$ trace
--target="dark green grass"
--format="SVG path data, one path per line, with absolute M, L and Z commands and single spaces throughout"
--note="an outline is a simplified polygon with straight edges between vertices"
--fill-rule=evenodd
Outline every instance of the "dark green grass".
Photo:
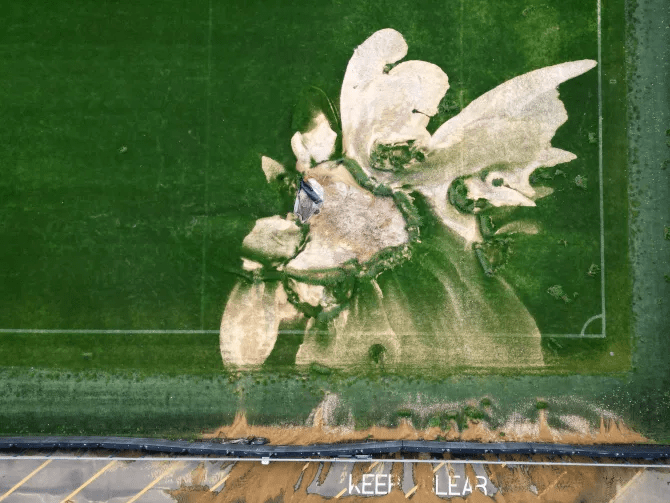
M 122 372 L 132 372 L 146 377 L 157 374 L 172 375 L 228 375 L 221 363 L 218 334 L 39 334 L 0 334 L 0 367 L 17 367 L 41 369 L 52 368 L 77 372 L 86 371 L 100 371 L 109 373 Z
M 90 8 L 85 2 L 41 12 L 31 3 L 13 9 L 5 21 L 9 29 L 0 40 L 0 51 L 9 77 L 0 94 L 2 117 L 0 155 L 9 172 L 0 181 L 3 194 L 0 260 L 1 321 L 4 328 L 179 329 L 216 329 L 239 266 L 239 244 L 257 218 L 290 211 L 290 205 L 265 184 L 259 157 L 266 154 L 290 166 L 293 160 L 290 144 L 297 101 L 316 85 L 337 105 L 341 81 L 352 50 L 374 31 L 388 26 L 399 30 L 409 42 L 408 58 L 433 62 L 448 72 L 451 88 L 430 126 L 433 130 L 472 100 L 506 80 L 533 69 L 573 59 L 595 58 L 595 13 L 592 5 L 537 2 L 510 5 L 491 2 L 397 2 L 269 5 L 265 2 L 219 3 L 210 3 L 200 0 L 185 6 L 178 2 Z M 518 210 L 517 215 L 541 222 L 542 235 L 518 239 L 504 275 L 530 309 L 543 333 L 578 333 L 585 320 L 599 311 L 599 281 L 584 275 L 590 263 L 599 263 L 597 149 L 588 136 L 597 132 L 594 70 L 560 87 L 570 118 L 555 137 L 554 145 L 576 152 L 580 159 L 561 167 L 568 178 L 545 181 L 557 191 L 530 211 Z M 549 297 L 545 290 L 556 283 L 580 297 L 567 307 Z M 586 192 L 570 183 L 578 173 L 591 180 Z M 562 248 L 558 240 L 567 239 L 569 246 Z

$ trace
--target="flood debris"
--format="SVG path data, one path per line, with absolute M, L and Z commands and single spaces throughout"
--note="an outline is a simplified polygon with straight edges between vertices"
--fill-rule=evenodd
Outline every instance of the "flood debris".
M 294 212 L 298 217 L 302 223 L 306 223 L 312 216 L 319 213 L 322 206 L 323 206 L 325 193 L 323 187 L 313 178 L 306 181 L 301 179 L 300 185 L 294 206 Z
M 499 275 L 482 282 L 481 268 L 491 277 L 511 251 L 508 237 L 498 237 L 490 214 L 496 207 L 535 206 L 535 201 L 550 194 L 553 189 L 532 183 L 531 174 L 540 167 L 550 168 L 574 160 L 577 155 L 552 146 L 551 139 L 568 117 L 557 86 L 592 69 L 597 63 L 592 60 L 573 61 L 535 70 L 511 79 L 475 99 L 431 135 L 427 128 L 449 87 L 447 75 L 436 65 L 421 61 L 401 61 L 409 50 L 401 33 L 389 28 L 374 33 L 355 50 L 345 72 L 340 99 L 342 159 L 333 161 L 337 136 L 323 111 L 314 114 L 306 131 L 297 131 L 290 140 L 301 179 L 291 216 L 267 222 L 262 218 L 243 243 L 251 258 L 283 279 L 289 289 L 289 278 L 303 284 L 286 301 L 294 311 L 284 304 L 285 292 L 277 286 L 272 295 L 245 285 L 234 291 L 227 305 L 221 329 L 222 356 L 226 364 L 244 365 L 262 363 L 279 327 L 261 313 L 278 317 L 304 315 L 310 328 L 316 321 L 314 308 L 338 309 L 336 318 L 322 319 L 317 330 L 307 329 L 295 359 L 296 365 L 315 364 L 338 368 L 370 364 L 369 349 L 377 343 L 385 348 L 384 365 L 420 365 L 430 362 L 453 362 L 473 366 L 544 366 L 537 323 L 513 290 Z M 432 214 L 443 224 L 420 238 L 418 209 L 412 204 L 414 195 L 425 200 Z M 266 321 L 267 328 L 240 338 L 238 317 L 252 309 L 257 309 L 256 322 Z M 412 318 L 412 307 L 420 305 L 422 289 L 436 292 L 430 301 L 436 315 L 428 322 Z M 355 295 L 330 298 L 344 280 L 355 282 Z M 264 157 L 263 170 L 269 181 L 279 176 L 281 166 Z M 549 288 L 546 293 L 567 303 L 572 301 L 558 284 Z M 417 286 L 410 286 L 397 278 L 417 269 Z M 507 225 L 504 232 L 538 231 L 533 225 Z M 377 283 L 376 278 L 411 261 L 407 270 L 388 274 Z M 503 326 L 509 338 L 497 337 Z M 322 332 L 328 334 L 327 344 L 320 339 Z M 244 350 L 234 350 L 237 344 L 244 344 Z M 247 323 L 255 317 L 249 311 Z

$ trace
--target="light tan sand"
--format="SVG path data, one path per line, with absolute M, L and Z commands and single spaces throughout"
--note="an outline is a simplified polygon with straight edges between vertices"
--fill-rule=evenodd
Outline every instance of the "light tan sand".
M 319 113 L 313 120 L 312 128 L 307 132 L 302 135 L 302 141 L 314 162 L 321 163 L 328 160 L 330 156 L 334 153 L 337 134 L 332 130 L 326 117 L 323 113 Z
M 361 263 L 370 260 L 374 254 L 385 248 L 397 246 L 408 242 L 408 235 L 405 229 L 405 220 L 391 198 L 376 197 L 371 193 L 358 185 L 344 167 L 333 163 L 324 163 L 306 173 L 310 178 L 314 178 L 323 187 L 325 194 L 323 206 L 319 214 L 310 218 L 310 239 L 303 251 L 294 259 L 287 264 L 287 271 L 300 271 L 338 267 L 348 260 L 355 258 Z
M 507 285 L 503 283 L 507 293 L 505 314 L 516 313 L 514 324 L 504 324 L 517 333 L 503 336 L 491 332 L 492 320 L 499 320 L 501 305 L 491 306 L 482 290 L 483 286 L 464 274 L 471 271 L 459 271 L 460 285 L 454 285 L 451 277 L 445 277 L 443 271 L 435 269 L 435 278 L 443 282 L 445 291 L 451 298 L 457 299 L 464 294 L 456 288 L 466 289 L 471 312 L 478 308 L 478 316 L 468 316 L 459 310 L 459 302 L 448 302 L 435 307 L 446 322 L 435 328 L 434 334 L 429 336 L 417 329 L 408 310 L 406 294 L 394 284 L 386 282 L 383 294 L 373 281 L 370 287 L 360 285 L 359 293 L 330 325 L 331 340 L 327 346 L 319 342 L 318 334 L 307 332 L 296 357 L 296 365 L 307 365 L 314 362 L 331 367 L 347 369 L 370 365 L 369 348 L 376 343 L 385 347 L 384 364 L 388 369 L 408 366 L 423 368 L 441 362 L 472 367 L 538 367 L 544 364 L 540 343 L 540 333 L 532 317 Z
M 259 263 L 255 261 L 242 257 L 242 268 L 247 271 L 253 271 L 258 270 L 262 268 L 262 264 Z
M 275 179 L 281 174 L 285 172 L 283 165 L 276 161 L 266 156 L 262 156 L 261 161 L 261 165 L 267 181 L 270 182 Z
M 469 241 L 478 238 L 470 226 L 458 221 L 446 198 L 448 187 L 455 178 L 472 176 L 495 164 L 507 167 L 489 174 L 486 180 L 487 186 L 494 178 L 503 178 L 506 187 L 492 187 L 488 190 L 478 189 L 482 196 L 499 205 L 535 205 L 532 201 L 550 192 L 545 190 L 537 191 L 529 184 L 529 175 L 540 166 L 552 166 L 576 159 L 576 155 L 551 146 L 551 140 L 559 126 L 567 120 L 567 114 L 556 89 L 560 83 L 587 71 L 595 66 L 595 61 L 586 60 L 565 63 L 527 73 L 502 84 L 473 101 L 460 114 L 443 124 L 431 137 L 426 165 L 431 169 L 424 169 L 411 176 L 412 183 L 431 200 L 431 204 L 444 223 Z
M 270 259 L 289 259 L 295 255 L 302 239 L 302 235 L 297 225 L 294 221 L 288 220 L 276 215 L 270 217 L 258 219 L 255 224 L 253 229 L 243 240 L 243 248 L 253 253 L 261 255 Z
M 313 306 L 321 305 L 325 307 L 330 305 L 330 299 L 326 292 L 325 286 L 319 285 L 315 285 L 297 281 L 293 279 L 289 279 L 290 288 L 298 295 L 301 302 L 309 304 Z
M 278 331 L 280 323 L 285 320 L 295 320 L 302 316 L 288 300 L 286 293 L 281 283 L 277 282 L 257 283 L 251 284 L 238 282 L 231 293 L 223 314 L 220 331 L 220 347 L 222 358 L 225 363 L 239 366 L 256 365 L 262 364 L 271 352 L 278 336 Z
M 465 182 L 468 189 L 468 198 L 475 200 L 475 201 L 481 198 L 485 199 L 495 207 L 506 206 L 524 206 L 535 207 L 535 202 L 519 192 L 509 187 L 503 186 L 496 187 L 476 177 L 467 178 Z
M 521 221 L 515 221 L 504 225 L 495 231 L 495 235 L 507 234 L 522 233 L 529 234 L 533 235 L 538 233 L 539 229 L 537 225 L 531 222 Z
M 469 242 L 481 239 L 472 215 L 460 215 L 447 202 L 447 190 L 452 181 L 459 176 L 471 176 L 494 164 L 507 167 L 492 174 L 505 180 L 505 187 L 492 187 L 492 175 L 471 190 L 497 205 L 534 205 L 534 199 L 549 194 L 547 190 L 536 191 L 529 183 L 529 175 L 540 166 L 550 166 L 574 160 L 575 154 L 551 147 L 551 140 L 559 126 L 567 120 L 567 113 L 558 96 L 557 85 L 587 71 L 597 65 L 593 60 L 574 61 L 539 69 L 511 79 L 474 100 L 455 117 L 446 122 L 432 136 L 425 130 L 430 117 L 437 112 L 437 106 L 449 87 L 447 75 L 437 66 L 421 61 L 404 62 L 385 73 L 385 65 L 397 62 L 407 54 L 408 47 L 401 34 L 391 29 L 384 29 L 373 34 L 355 50 L 346 70 L 340 98 L 344 151 L 371 176 L 369 157 L 376 143 L 397 143 L 411 140 L 428 152 L 428 158 L 421 166 L 404 174 L 375 172 L 375 176 L 392 185 L 411 183 L 429 198 L 436 212 L 445 224 Z
M 321 163 L 328 160 L 330 156 L 334 153 L 337 134 L 331 129 L 328 121 L 323 113 L 319 113 L 313 120 L 311 125 L 311 129 L 306 133 L 296 132 L 291 139 L 291 144 L 293 152 L 297 159 L 296 168 L 299 172 L 304 172 L 308 171 L 313 161 L 317 163 Z
M 375 33 L 357 47 L 348 64 L 343 81 L 340 102 L 344 150 L 348 157 L 356 160 L 369 175 L 369 155 L 375 143 L 395 143 L 414 140 L 419 144 L 427 144 L 431 136 L 426 129 L 431 115 L 437 114 L 437 106 L 449 87 L 447 75 L 437 66 L 423 61 L 407 61 L 399 64 L 388 72 L 384 73 L 385 65 L 395 63 L 407 54 L 408 47 L 402 35 L 393 29 L 384 29 Z

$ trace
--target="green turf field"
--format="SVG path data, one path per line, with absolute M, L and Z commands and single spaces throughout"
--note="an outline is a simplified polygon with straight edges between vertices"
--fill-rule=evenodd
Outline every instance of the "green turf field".
M 258 218 L 290 212 L 293 206 L 266 185 L 259 158 L 265 154 L 289 167 L 296 162 L 290 144 L 294 111 L 306 89 L 316 85 L 337 103 L 345 68 L 354 48 L 376 30 L 391 27 L 403 34 L 409 46 L 408 58 L 433 62 L 449 74 L 450 88 L 429 128 L 431 132 L 477 97 L 506 80 L 538 68 L 578 59 L 598 59 L 601 66 L 559 87 L 569 118 L 554 137 L 553 145 L 575 153 L 578 159 L 560 167 L 567 175 L 539 169 L 534 183 L 555 189 L 534 208 L 515 208 L 512 218 L 532 217 L 543 224 L 541 234 L 516 238 L 503 273 L 540 327 L 545 368 L 528 372 L 530 384 L 540 374 L 554 375 L 541 385 L 562 392 L 571 389 L 555 375 L 603 374 L 603 385 L 589 385 L 589 398 L 608 393 L 607 379 L 631 370 L 632 341 L 631 276 L 628 246 L 628 186 L 626 138 L 626 71 L 624 67 L 624 7 L 619 0 L 605 6 L 599 26 L 596 1 L 336 1 L 326 3 L 193 0 L 95 3 L 81 0 L 50 5 L 29 1 L 9 6 L 0 23 L 0 169 L 0 378 L 8 391 L 2 398 L 3 432 L 73 432 L 174 433 L 220 423 L 242 407 L 260 421 L 290 421 L 307 415 L 325 389 L 339 388 L 345 394 L 363 386 L 372 396 L 385 379 L 373 365 L 359 380 L 323 369 L 296 369 L 290 364 L 300 340 L 284 337 L 262 371 L 239 378 L 221 363 L 218 332 L 225 303 L 241 273 L 240 246 Z M 137 397 L 127 425 L 115 421 L 119 398 L 96 402 L 103 380 L 111 380 L 110 397 L 125 397 L 126 389 L 151 398 L 145 407 Z M 408 371 L 406 392 L 441 393 L 432 376 Z M 460 394 L 484 395 L 489 381 L 480 376 Z M 66 405 L 49 402 L 35 415 L 37 402 L 68 389 Z M 534 386 L 511 382 L 512 392 L 521 402 Z M 357 404 L 357 415 L 373 422 L 386 418 Z M 547 293 L 556 284 L 570 296 L 570 302 Z M 289 389 L 279 407 L 270 404 L 274 392 Z M 444 373 L 457 380 L 473 370 L 454 368 Z M 599 318 L 585 328 L 586 320 L 603 312 L 606 305 L 606 331 Z M 177 390 L 174 410 L 167 389 Z M 494 367 L 483 374 L 510 374 Z M 586 337 L 564 337 L 585 329 Z M 83 419 L 62 426 L 80 413 Z M 604 120 L 599 130 L 599 103 Z
M 449 74 L 451 87 L 429 127 L 432 131 L 475 98 L 508 79 L 534 69 L 574 59 L 598 58 L 596 5 L 531 3 L 518 8 L 487 2 L 456 2 L 452 5 L 340 3 L 315 7 L 294 3 L 271 9 L 263 1 L 239 6 L 195 1 L 186 8 L 179 3 L 89 7 L 86 3 L 40 12 L 17 6 L 1 49 L 8 77 L 3 92 L 3 164 L 7 167 L 3 185 L 2 281 L 1 328 L 63 330 L 218 330 L 224 303 L 240 270 L 239 245 L 257 218 L 290 211 L 290 207 L 265 185 L 258 157 L 266 154 L 290 166 L 293 158 L 289 143 L 293 111 L 306 87 L 316 84 L 337 102 L 343 71 L 354 48 L 376 29 L 394 27 L 404 34 L 410 48 L 409 57 L 436 63 Z M 552 186 L 556 193 L 538 202 L 538 208 L 516 208 L 509 219 L 535 218 L 544 228 L 541 235 L 517 238 L 503 275 L 515 288 L 545 334 L 579 334 L 587 319 L 602 312 L 600 274 L 588 275 L 590 264 L 601 265 L 598 154 L 598 73 L 594 70 L 560 87 L 570 118 L 554 138 L 554 145 L 576 153 L 578 159 L 562 167 L 563 176 L 550 169 L 538 171 L 535 184 Z M 569 342 L 546 339 L 544 349 L 555 371 L 570 363 L 573 345 L 595 356 L 628 336 L 625 317 L 609 326 L 607 341 Z M 77 352 L 92 353 L 91 365 L 116 359 L 118 335 L 81 336 L 72 354 L 53 359 L 69 367 Z M 43 344 L 64 351 L 78 339 L 9 334 L 4 341 L 37 350 Z M 626 343 L 617 343 L 617 358 L 595 364 L 604 370 L 627 368 Z M 607 207 L 624 205 L 618 178 L 604 191 Z M 199 354 L 206 340 L 215 345 L 215 334 L 202 334 L 202 340 L 178 350 Z M 555 284 L 569 294 L 569 304 L 546 293 Z M 151 336 L 139 351 L 153 352 L 161 336 Z M 621 255 L 623 239 L 611 239 L 605 245 Z M 606 275 L 625 277 L 625 270 L 607 267 Z M 587 330 L 594 335 L 603 331 L 598 319 Z M 589 181 L 584 189 L 574 184 L 577 174 Z M 171 373 L 171 364 L 148 367 Z M 611 152 L 608 167 L 622 161 Z M 165 335 L 166 348 L 178 338 Z

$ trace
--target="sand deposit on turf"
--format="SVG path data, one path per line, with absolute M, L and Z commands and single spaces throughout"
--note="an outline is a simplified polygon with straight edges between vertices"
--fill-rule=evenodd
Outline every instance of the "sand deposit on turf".
M 340 102 L 343 136 L 343 147 L 348 156 L 357 161 L 369 175 L 369 155 L 375 143 L 392 143 L 414 140 L 419 144 L 427 144 L 431 138 L 426 128 L 431 116 L 435 115 L 441 99 L 449 87 L 447 75 L 436 65 L 421 61 L 405 61 L 385 72 L 386 65 L 394 64 L 406 56 L 408 47 L 402 35 L 394 29 L 383 29 L 375 33 L 357 47 L 348 64 L 343 81 Z
M 249 252 L 260 255 L 269 259 L 288 259 L 294 256 L 299 246 L 302 239 L 302 235 L 300 229 L 294 221 L 283 218 L 277 215 L 257 220 L 252 230 L 244 239 L 242 244 L 244 249 Z
M 267 181 L 270 182 L 274 180 L 281 174 L 285 172 L 284 167 L 278 162 L 266 156 L 262 156 L 261 161 L 261 165 Z
M 360 263 L 368 262 L 378 251 L 406 243 L 409 239 L 405 227 L 405 220 L 390 197 L 376 197 L 368 191 L 359 186 L 343 166 L 330 162 L 309 170 L 306 174 L 317 181 L 325 191 L 324 203 L 320 213 L 310 219 L 310 238 L 304 250 L 287 264 L 287 271 L 294 272 L 316 269 L 335 268 L 354 258 Z
M 565 429 L 555 429 L 548 425 L 549 412 L 545 409 L 539 411 L 538 421 L 532 421 L 517 414 L 512 414 L 500 428 L 492 429 L 484 422 L 470 420 L 467 427 L 460 431 L 454 422 L 450 429 L 445 430 L 438 427 L 415 429 L 409 420 L 402 419 L 397 427 L 374 426 L 368 429 L 356 430 L 352 418 L 346 426 L 333 424 L 334 412 L 339 402 L 335 395 L 327 394 L 324 400 L 311 413 L 305 426 L 265 426 L 248 424 L 245 415 L 241 413 L 237 415 L 232 425 L 219 427 L 213 431 L 201 434 L 203 439 L 223 438 L 230 439 L 253 437 L 267 438 L 272 444 L 283 445 L 309 445 L 317 443 L 327 443 L 369 440 L 435 440 L 439 437 L 452 441 L 458 440 L 484 442 L 515 441 L 525 441 L 579 444 L 585 445 L 596 444 L 616 444 L 649 443 L 648 439 L 630 429 L 620 420 L 602 418 L 599 429 L 590 427 L 587 420 L 578 416 L 572 416 L 570 427 Z
M 282 284 L 278 282 L 270 283 L 238 283 L 231 293 L 222 318 L 220 333 L 220 348 L 223 361 L 238 365 L 261 365 L 273 350 L 278 334 L 279 326 L 282 321 L 297 320 L 302 316 L 289 301 Z
M 535 200 L 550 193 L 551 189 L 531 186 L 529 178 L 533 170 L 575 160 L 575 154 L 551 146 L 552 137 L 568 117 L 558 92 L 558 85 L 595 67 L 595 60 L 573 61 L 535 70 L 508 80 L 469 103 L 460 113 L 440 126 L 432 136 L 426 128 L 449 87 L 447 75 L 436 65 L 422 61 L 399 61 L 409 53 L 403 36 L 394 29 L 382 29 L 369 36 L 354 52 L 345 72 L 340 99 L 343 150 L 346 156 L 358 162 L 373 183 L 382 182 L 394 189 L 408 186 L 426 196 L 440 220 L 463 239 L 463 257 L 452 261 L 460 280 L 438 266 L 433 273 L 451 300 L 441 307 L 443 325 L 434 332 L 447 334 L 439 344 L 426 340 L 410 320 L 402 290 L 388 287 L 367 306 L 356 298 L 333 322 L 335 339 L 327 348 L 317 342 L 317 333 L 308 331 L 295 359 L 298 365 L 314 363 L 341 368 L 365 364 L 372 344 L 385 346 L 385 364 L 414 366 L 433 361 L 457 362 L 463 366 L 536 367 L 544 365 L 538 327 L 531 315 L 506 282 L 499 277 L 493 286 L 502 287 L 496 296 L 476 282 L 481 269 L 468 246 L 483 239 L 474 213 L 462 214 L 449 202 L 448 189 L 456 179 L 462 179 L 472 200 L 484 199 L 494 206 L 535 206 Z M 308 239 L 298 254 L 303 237 L 294 222 L 277 216 L 259 220 L 243 243 L 246 250 L 275 262 L 289 261 L 284 270 L 290 275 L 304 278 L 305 273 L 337 268 L 354 259 L 363 265 L 381 251 L 397 247 L 404 259 L 410 260 L 409 238 L 402 215 L 391 197 L 377 197 L 360 186 L 343 166 L 328 160 L 334 153 L 337 136 L 323 113 L 316 113 L 307 132 L 296 132 L 291 140 L 299 171 L 322 186 L 325 193 L 322 210 L 310 218 Z M 251 346 L 261 344 L 260 352 L 267 356 L 266 344 L 278 336 L 267 328 L 279 326 L 268 322 L 245 340 L 234 333 L 243 331 L 237 320 L 253 307 L 264 309 L 250 293 L 239 292 L 226 307 L 221 334 L 224 362 L 251 366 L 263 361 L 262 355 L 252 356 Z M 384 171 L 370 159 L 376 145 L 410 145 L 415 157 L 401 168 Z M 297 285 L 299 298 L 312 305 L 323 304 L 324 294 L 311 286 Z M 263 156 L 262 167 L 268 181 L 277 176 L 282 166 Z M 292 317 L 293 313 L 283 314 L 281 300 L 265 307 L 271 319 Z M 530 223 L 521 223 L 501 229 L 507 232 L 538 232 Z M 234 349 L 234 344 L 246 344 L 248 351 Z M 223 328 L 234 328 L 231 337 Z M 235 317 L 232 308 L 241 310 Z

